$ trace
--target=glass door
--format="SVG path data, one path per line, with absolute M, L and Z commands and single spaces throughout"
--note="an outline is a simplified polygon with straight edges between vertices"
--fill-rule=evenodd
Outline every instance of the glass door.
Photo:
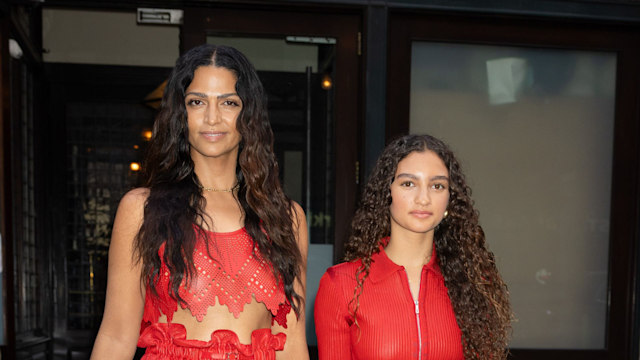
M 615 95 L 616 53 L 443 43 L 416 41 L 412 46 L 410 133 L 430 133 L 449 142 L 462 160 L 474 192 L 474 197 L 490 247 L 496 254 L 502 275 L 509 288 L 513 310 L 518 321 L 513 323 L 512 348 L 603 350 L 606 342 L 607 292 Z
M 281 180 L 286 194 L 306 210 L 311 244 L 333 244 L 334 230 L 334 200 L 332 195 L 335 180 L 334 151 L 334 94 L 333 89 L 335 45 L 336 38 L 319 38 L 292 36 L 274 37 L 217 36 L 208 35 L 206 41 L 211 44 L 232 46 L 244 53 L 256 68 L 267 93 L 269 116 L 275 139 L 274 148 L 278 160 Z
M 633 280 L 635 231 L 638 213 L 637 200 L 627 195 L 637 193 L 638 187 L 632 164 L 638 164 L 637 100 L 639 80 L 636 65 L 640 60 L 632 33 L 612 27 L 595 29 L 576 24 L 531 21 L 526 23 L 516 19 L 445 15 L 434 16 L 397 12 L 390 17 L 388 82 L 395 89 L 388 92 L 388 137 L 403 133 L 430 133 L 445 140 L 459 156 L 471 187 L 490 249 L 495 253 L 498 266 L 509 288 L 514 316 L 511 351 L 516 359 L 628 359 L 631 349 Z
M 279 161 L 280 177 L 286 194 L 304 207 L 307 217 L 310 244 L 308 260 L 306 312 L 308 344 L 312 346 L 316 344 L 313 317 L 313 305 L 320 278 L 326 269 L 342 258 L 343 245 L 355 206 L 358 167 L 357 154 L 360 140 L 357 132 L 358 116 L 358 56 L 357 46 L 359 17 L 350 15 L 282 12 L 268 10 L 200 9 L 186 9 L 183 32 L 183 50 L 205 42 L 220 45 L 230 45 L 243 52 L 255 66 L 267 92 L 269 115 L 275 138 L 274 148 Z M 340 103 L 335 99 L 350 99 Z

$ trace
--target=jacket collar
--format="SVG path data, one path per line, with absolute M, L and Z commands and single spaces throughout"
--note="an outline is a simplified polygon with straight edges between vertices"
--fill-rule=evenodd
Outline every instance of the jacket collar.
M 404 267 L 391 261 L 387 255 L 384 248 L 388 244 L 389 238 L 387 237 L 383 239 L 382 238 L 379 252 L 372 255 L 372 264 L 370 268 L 369 277 L 372 282 L 376 283 L 385 279 L 389 276 L 399 271 L 404 271 Z M 430 260 L 423 268 L 423 271 L 431 271 L 436 275 L 441 277 L 442 274 L 438 264 L 437 256 L 434 243 Z

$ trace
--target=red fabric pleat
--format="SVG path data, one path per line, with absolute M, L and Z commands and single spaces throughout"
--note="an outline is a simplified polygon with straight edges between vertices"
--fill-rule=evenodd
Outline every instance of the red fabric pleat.
M 286 339 L 286 335 L 282 333 L 272 334 L 270 329 L 259 329 L 252 332 L 250 344 L 241 344 L 235 332 L 228 330 L 216 330 L 211 335 L 211 340 L 207 341 L 186 339 L 186 328 L 181 324 L 156 323 L 145 328 L 138 341 L 138 346 L 146 348 L 144 360 L 155 360 L 164 359 L 171 360 L 194 359 L 228 359 L 251 360 L 275 360 L 275 351 L 283 350 Z

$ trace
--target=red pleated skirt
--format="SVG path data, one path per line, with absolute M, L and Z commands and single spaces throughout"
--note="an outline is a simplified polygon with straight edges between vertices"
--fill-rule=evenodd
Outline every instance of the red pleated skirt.
M 146 352 L 142 359 L 149 360 L 156 360 L 165 359 L 170 360 L 213 359 L 236 360 L 275 360 L 275 352 L 283 349 L 286 338 L 285 333 L 272 334 L 271 329 L 267 328 L 254 330 L 251 335 L 251 344 L 241 344 L 236 333 L 229 330 L 217 330 L 212 333 L 209 341 L 186 339 L 186 328 L 181 324 L 155 323 L 144 329 L 138 341 L 138 346 L 146 348 Z

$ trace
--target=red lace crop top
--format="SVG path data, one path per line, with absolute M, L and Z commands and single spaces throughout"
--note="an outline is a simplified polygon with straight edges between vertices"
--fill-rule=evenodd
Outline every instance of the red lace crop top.
M 226 305 L 231 313 L 237 318 L 245 305 L 251 302 L 253 297 L 259 302 L 263 303 L 274 316 L 272 320 L 286 328 L 286 317 L 291 307 L 285 296 L 283 282 L 275 279 L 271 265 L 260 256 L 257 246 L 246 230 L 243 228 L 234 232 L 220 233 L 205 231 L 206 239 L 196 231 L 196 244 L 194 249 L 193 260 L 197 273 L 192 279 L 188 289 L 183 281 L 179 289 L 179 294 L 186 302 L 180 305 L 185 309 L 189 309 L 191 313 L 198 321 L 202 321 L 209 306 L 215 305 L 217 296 L 220 305 Z M 166 315 L 167 321 L 171 322 L 178 305 L 177 300 L 171 297 L 168 291 L 169 270 L 163 260 L 161 267 L 160 276 L 156 284 L 157 297 L 147 286 L 141 332 L 149 325 L 157 322 L 161 314 Z M 158 251 L 162 260 L 164 249 L 164 243 Z M 206 246 L 205 241 L 209 241 L 209 254 Z

